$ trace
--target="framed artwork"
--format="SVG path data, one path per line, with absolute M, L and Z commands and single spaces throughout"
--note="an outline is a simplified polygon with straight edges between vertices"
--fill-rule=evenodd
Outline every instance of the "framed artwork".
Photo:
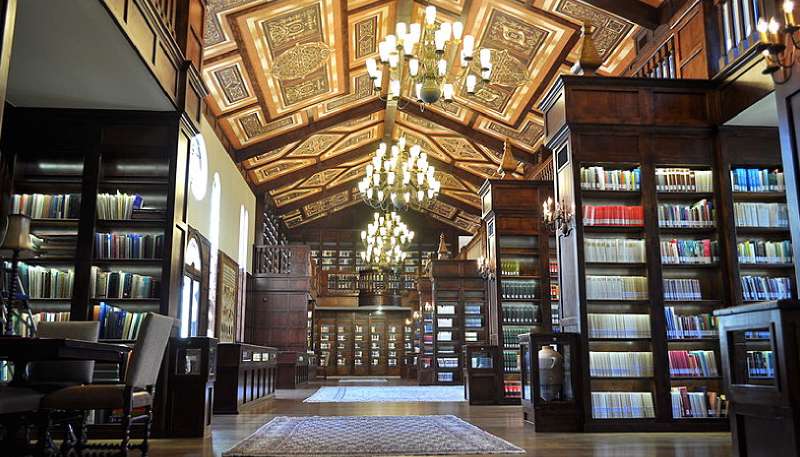
M 237 334 L 237 320 L 239 273 L 239 268 L 237 263 L 231 258 L 219 250 L 218 261 L 218 274 L 216 330 L 215 333 L 220 343 L 231 342 L 235 342 Z

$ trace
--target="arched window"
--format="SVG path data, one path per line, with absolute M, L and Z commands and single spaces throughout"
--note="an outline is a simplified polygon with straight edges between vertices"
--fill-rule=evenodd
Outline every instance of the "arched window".
M 208 171 L 208 159 L 204 139 L 200 133 L 190 139 L 190 153 L 188 174 L 190 191 L 196 200 L 200 200 L 204 199 L 207 191 Z
M 199 322 L 200 296 L 200 283 L 202 275 L 202 259 L 199 245 L 197 239 L 193 237 L 189 239 L 184 252 L 184 271 L 183 284 L 179 316 L 180 318 L 180 336 L 184 338 L 197 335 Z
M 207 317 L 208 321 L 207 336 L 211 337 L 215 337 L 216 319 L 216 302 L 218 263 L 218 257 L 220 226 L 221 185 L 219 173 L 215 172 L 212 179 L 211 196 L 211 203 L 209 223 L 209 234 L 211 249 L 210 254 L 208 304 L 208 310 Z
M 240 269 L 246 269 L 248 254 L 249 228 L 249 213 L 246 208 L 241 204 L 240 211 L 239 237 L 238 248 L 238 257 L 237 261 Z

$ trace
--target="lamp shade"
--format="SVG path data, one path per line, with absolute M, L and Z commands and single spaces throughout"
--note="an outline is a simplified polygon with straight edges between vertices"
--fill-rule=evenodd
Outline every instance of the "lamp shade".
M 30 223 L 31 219 L 27 216 L 18 214 L 13 214 L 8 216 L 8 225 L 6 235 L 0 248 L 14 250 L 29 250 L 33 248 L 30 237 Z

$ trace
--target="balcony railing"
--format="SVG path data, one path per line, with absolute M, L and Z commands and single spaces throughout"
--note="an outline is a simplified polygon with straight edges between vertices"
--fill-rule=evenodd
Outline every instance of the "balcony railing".
M 292 245 L 270 246 L 259 245 L 254 247 L 254 275 L 279 276 L 312 276 L 313 272 L 309 248 L 301 245 Z
M 178 0 L 148 0 L 163 21 L 163 23 L 170 32 L 173 37 L 177 39 L 176 32 L 177 6 Z
M 678 77 L 675 53 L 675 39 L 672 35 L 666 42 L 662 44 L 644 64 L 640 67 L 635 76 L 644 78 L 667 79 L 674 79 Z
M 717 65 L 720 71 L 728 67 L 751 50 L 759 42 L 759 35 L 756 27 L 759 17 L 766 17 L 764 0 L 715 0 L 714 4 L 716 25 L 718 31 L 719 53 Z

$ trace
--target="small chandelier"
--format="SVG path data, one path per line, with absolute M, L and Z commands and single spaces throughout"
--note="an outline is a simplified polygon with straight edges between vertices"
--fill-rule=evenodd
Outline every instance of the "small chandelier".
M 402 137 L 388 149 L 385 142 L 380 143 L 371 162 L 366 165 L 366 175 L 358 184 L 358 189 L 362 197 L 367 204 L 376 209 L 388 210 L 392 207 L 399 209 L 405 209 L 413 200 L 420 204 L 433 199 L 437 196 L 442 184 L 435 178 L 435 168 L 428 163 L 427 154 L 422 151 L 420 145 L 414 145 L 406 150 L 406 139 Z
M 367 229 L 361 232 L 361 238 L 365 249 L 360 254 L 366 264 L 374 267 L 385 268 L 401 265 L 407 256 L 403 248 L 414 239 L 414 234 L 402 220 L 396 212 L 385 212 L 381 213 L 375 212 L 373 222 L 368 225 Z
M 408 25 L 403 22 L 396 23 L 396 34 L 388 35 L 379 45 L 379 59 L 383 67 L 388 66 L 390 79 L 387 96 L 387 101 L 400 98 L 402 73 L 401 56 L 407 65 L 408 77 L 413 85 L 413 93 L 421 108 L 439 102 L 452 102 L 455 91 L 454 83 L 463 83 L 468 94 L 474 94 L 480 84 L 489 84 L 492 78 L 492 50 L 487 48 L 479 50 L 479 68 L 472 64 L 475 51 L 475 38 L 471 35 L 463 35 L 464 25 L 460 22 L 443 22 L 437 25 L 436 20 L 436 6 L 426 6 L 423 24 L 416 23 Z M 365 63 L 376 92 L 382 91 L 383 70 L 374 58 L 368 58 Z M 456 60 L 461 68 L 453 68 Z
M 563 202 L 560 204 L 552 199 L 552 197 L 550 197 L 542 204 L 543 214 L 542 212 L 543 221 L 549 230 L 556 232 L 560 232 L 564 237 L 568 237 L 572 230 L 572 222 L 574 211 L 565 206 Z

